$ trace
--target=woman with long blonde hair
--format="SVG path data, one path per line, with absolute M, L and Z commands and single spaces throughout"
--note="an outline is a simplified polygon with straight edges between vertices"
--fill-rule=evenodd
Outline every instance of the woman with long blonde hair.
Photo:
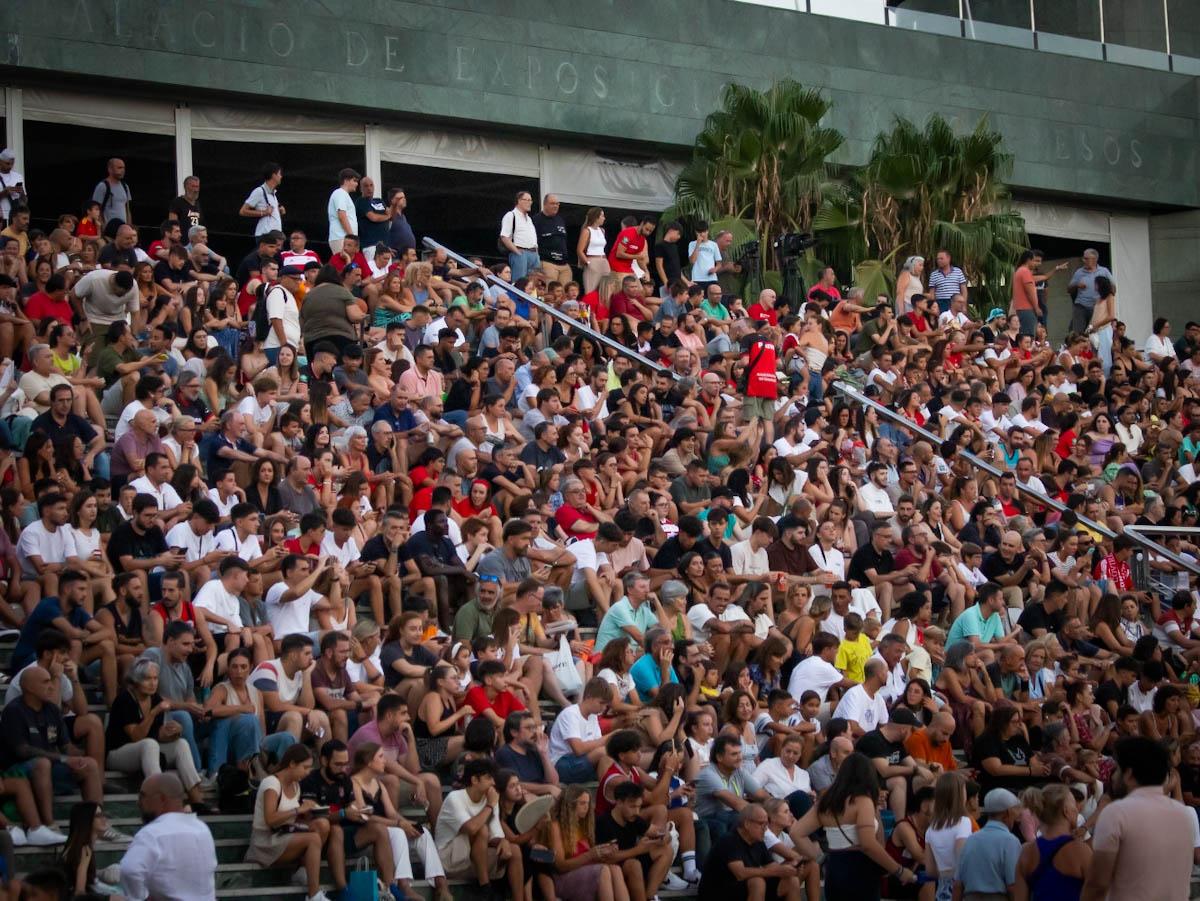
M 548 844 L 555 857 L 555 892 L 562 901 L 628 901 L 629 894 L 619 865 L 607 863 L 616 849 L 611 845 L 596 845 L 591 795 L 585 787 L 578 785 L 565 786 L 549 825 Z

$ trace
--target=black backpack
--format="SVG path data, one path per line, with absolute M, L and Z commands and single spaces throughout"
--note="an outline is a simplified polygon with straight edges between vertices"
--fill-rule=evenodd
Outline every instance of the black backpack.
M 270 323 L 267 312 L 267 297 L 270 291 L 277 289 L 284 290 L 280 285 L 268 286 L 264 281 L 256 290 L 255 295 L 256 299 L 252 315 L 252 322 L 254 326 L 254 339 L 259 342 L 266 342 L 270 329 Z
M 222 814 L 247 814 L 253 811 L 255 796 L 251 791 L 249 776 L 246 772 L 231 764 L 225 764 L 220 767 L 217 777 L 218 808 Z

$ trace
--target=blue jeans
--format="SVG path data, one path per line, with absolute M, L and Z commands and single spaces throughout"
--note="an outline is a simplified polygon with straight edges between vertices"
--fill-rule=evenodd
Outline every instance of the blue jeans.
M 178 722 L 181 727 L 182 733 L 181 737 L 186 741 L 190 748 L 195 766 L 198 771 L 202 769 L 202 759 L 196 736 L 196 725 L 191 713 L 184 710 L 169 711 L 166 715 L 167 720 Z M 205 733 L 208 729 L 208 725 L 202 724 L 200 732 Z
M 524 250 L 517 253 L 508 253 L 508 261 L 512 271 L 511 278 L 513 283 L 528 275 L 529 271 L 540 265 L 539 253 L 535 250 Z
M 107 482 L 111 480 L 110 459 L 109 451 L 102 451 L 96 455 L 93 467 L 93 477 L 104 478 Z
M 596 778 L 596 768 L 585 756 L 566 754 L 554 763 L 561 782 L 568 784 L 577 784 L 590 782 Z
M 809 404 L 822 402 L 823 398 L 824 383 L 821 371 L 810 370 L 809 377 Z
M 208 771 L 214 775 L 222 765 L 232 762 L 240 764 L 264 749 L 276 759 L 295 742 L 294 737 L 285 732 L 263 737 L 257 715 L 246 713 L 235 716 L 215 719 L 209 742 Z
M 739 816 L 738 812 L 728 809 L 721 809 L 703 818 L 708 826 L 712 844 L 715 846 L 722 836 L 736 828 Z
M 210 334 L 216 341 L 219 347 L 224 350 L 234 361 L 238 361 L 241 338 L 241 330 L 234 328 L 226 328 L 213 331 Z
M 277 363 L 280 349 L 278 346 L 273 348 L 264 348 L 264 354 L 271 366 L 275 366 Z
M 1031 310 L 1017 310 L 1017 315 L 1020 323 L 1019 330 L 1019 334 L 1034 337 L 1036 333 L 1036 327 L 1038 323 L 1038 318 L 1036 313 Z

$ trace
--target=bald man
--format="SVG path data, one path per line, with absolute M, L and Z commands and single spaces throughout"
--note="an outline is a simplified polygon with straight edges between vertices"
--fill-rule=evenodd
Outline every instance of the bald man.
M 928 766 L 932 764 L 940 764 L 944 772 L 956 769 L 957 763 L 952 753 L 951 738 L 956 730 L 956 720 L 950 712 L 943 710 L 935 714 L 928 725 L 922 729 L 915 730 L 905 742 L 905 749 L 914 760 Z
M 846 735 L 839 735 L 830 741 L 828 754 L 817 759 L 809 768 L 810 781 L 814 790 L 819 795 L 824 793 L 831 786 L 842 763 L 854 750 L 853 741 Z
M 95 762 L 69 741 L 70 732 L 55 701 L 55 683 L 48 671 L 39 665 L 25 669 L 21 678 L 21 697 L 6 706 L 0 719 L 0 732 L 8 738 L 0 744 L 0 764 L 5 769 L 17 770 L 29 781 L 43 822 L 53 823 L 53 800 L 56 786 L 64 795 L 77 783 L 83 800 L 101 803 L 103 794 L 102 772 Z
M 120 863 L 120 883 L 124 896 L 132 901 L 154 898 L 170 898 L 174 901 L 213 901 L 215 897 L 215 872 L 217 864 L 214 841 L 206 824 L 184 807 L 184 787 L 174 772 L 152 775 L 142 783 L 138 803 L 145 826 L 138 831 Z

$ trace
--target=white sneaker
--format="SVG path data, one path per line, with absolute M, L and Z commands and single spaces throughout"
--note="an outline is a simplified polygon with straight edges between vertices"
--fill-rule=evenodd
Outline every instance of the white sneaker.
M 67 841 L 67 836 L 44 825 L 28 831 L 27 836 L 28 844 L 35 846 L 49 846 L 63 844 Z
M 290 880 L 292 884 L 301 887 L 306 887 L 308 883 L 306 868 L 301 867 L 296 870 L 293 873 Z
M 112 864 L 102 869 L 97 871 L 97 880 L 110 885 L 120 885 L 120 864 Z
M 133 841 L 132 837 L 109 825 L 99 837 L 101 841 L 112 843 L 129 843 Z
M 687 890 L 692 887 L 687 881 L 672 873 L 668 873 L 662 885 L 663 890 L 675 892 L 682 892 Z
M 28 845 L 28 839 L 24 829 L 21 826 L 9 825 L 8 830 L 14 848 Z
M 317 893 L 308 897 L 308 901 L 330 901 L 327 895 L 322 891 L 318 891 Z

